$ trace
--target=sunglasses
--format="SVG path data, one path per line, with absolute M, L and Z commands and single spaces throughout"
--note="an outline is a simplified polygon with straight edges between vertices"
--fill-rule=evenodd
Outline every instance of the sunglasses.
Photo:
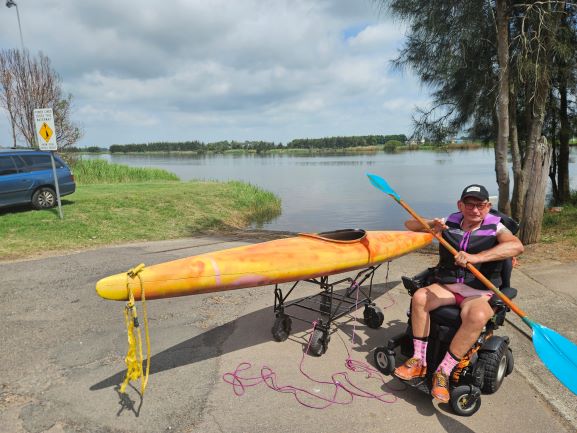
M 477 203 L 471 203 L 463 202 L 464 205 L 467 210 L 472 210 L 476 207 L 479 210 L 483 210 L 488 206 L 491 204 L 489 202 Z

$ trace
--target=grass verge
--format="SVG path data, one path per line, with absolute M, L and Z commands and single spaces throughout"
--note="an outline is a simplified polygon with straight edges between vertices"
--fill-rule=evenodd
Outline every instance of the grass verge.
M 541 241 L 547 243 L 558 242 L 562 241 L 577 248 L 577 192 L 574 192 L 572 198 L 571 203 L 563 206 L 561 212 L 546 212 L 544 216 L 542 228 Z
M 59 220 L 57 208 L 38 211 L 27 208 L 0 210 L 0 259 L 15 259 L 40 253 L 78 249 L 136 241 L 147 241 L 180 238 L 211 230 L 230 228 L 241 228 L 251 223 L 263 223 L 279 215 L 281 210 L 280 200 L 272 194 L 249 184 L 238 182 L 165 182 L 102 184 L 78 184 L 77 193 L 62 198 L 64 220 Z

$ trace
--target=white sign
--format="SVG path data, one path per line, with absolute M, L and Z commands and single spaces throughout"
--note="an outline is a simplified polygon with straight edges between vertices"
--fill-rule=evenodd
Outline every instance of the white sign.
M 35 123 L 36 137 L 40 150 L 48 150 L 53 151 L 57 150 L 56 132 L 54 124 L 53 111 L 51 108 L 45 108 L 43 109 L 34 109 L 33 111 Z

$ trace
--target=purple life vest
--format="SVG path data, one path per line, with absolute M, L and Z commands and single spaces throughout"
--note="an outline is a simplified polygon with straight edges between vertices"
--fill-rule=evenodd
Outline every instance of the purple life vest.
M 443 231 L 442 236 L 458 251 L 464 251 L 471 254 L 476 254 L 494 247 L 497 243 L 497 227 L 501 220 L 499 216 L 488 213 L 479 228 L 468 233 L 461 228 L 462 213 L 458 212 L 450 215 L 445 223 L 449 228 Z M 439 250 L 440 260 L 435 277 L 436 282 L 445 284 L 454 283 L 464 283 L 471 287 L 482 290 L 489 290 L 472 273 L 465 268 L 455 265 L 453 255 L 440 243 Z M 492 282 L 495 287 L 501 287 L 501 273 L 503 261 L 486 262 L 475 266 L 484 276 Z

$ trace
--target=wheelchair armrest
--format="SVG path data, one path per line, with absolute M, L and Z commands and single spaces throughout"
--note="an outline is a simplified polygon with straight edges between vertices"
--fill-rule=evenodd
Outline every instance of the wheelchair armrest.
M 491 306 L 498 311 L 504 309 L 508 309 L 505 303 L 494 293 L 489 302 Z M 501 292 L 510 299 L 514 299 L 517 294 L 517 289 L 509 287 L 505 287 L 500 289 Z
M 417 282 L 413 279 L 408 277 L 402 276 L 401 279 L 405 288 L 410 296 L 413 296 L 414 294 L 420 287 Z
M 411 297 L 419 288 L 427 286 L 430 284 L 436 268 L 432 267 L 433 268 L 428 268 L 411 278 L 403 276 L 401 278 L 404 286 L 407 290 Z

